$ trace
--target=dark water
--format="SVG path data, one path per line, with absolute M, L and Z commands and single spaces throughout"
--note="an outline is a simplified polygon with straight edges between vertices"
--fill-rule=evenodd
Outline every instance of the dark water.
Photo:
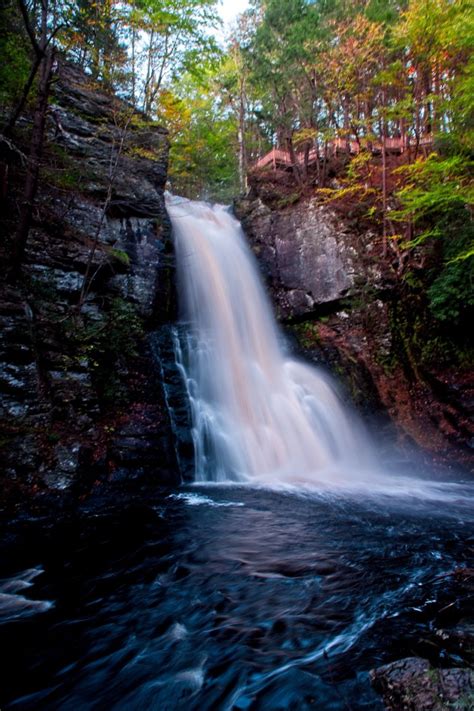
M 301 495 L 236 487 L 185 488 L 180 494 L 98 515 L 91 513 L 56 525 L 44 540 L 35 535 L 13 554 L 4 573 L 9 576 L 27 568 L 43 569 L 19 594 L 30 600 L 54 602 L 50 610 L 19 612 L 18 618 L 2 626 L 3 671 L 1 709 L 112 709 L 116 711 L 183 709 L 381 709 L 381 703 L 370 687 L 367 670 L 382 663 L 413 654 L 424 654 L 436 662 L 454 666 L 459 660 L 436 643 L 436 628 L 459 623 L 468 613 L 470 601 L 456 590 L 450 570 L 468 565 L 474 543 L 472 502 L 457 492 L 449 502 L 359 494 L 352 497 L 328 494 Z

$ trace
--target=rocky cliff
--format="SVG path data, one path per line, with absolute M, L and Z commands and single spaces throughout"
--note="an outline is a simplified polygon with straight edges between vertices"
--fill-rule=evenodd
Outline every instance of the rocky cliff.
M 179 478 L 165 397 L 148 336 L 155 331 L 154 343 L 160 342 L 160 327 L 174 317 L 173 262 L 169 225 L 163 195 L 167 173 L 168 142 L 166 130 L 147 120 L 124 102 L 106 94 L 100 86 L 95 86 L 79 69 L 64 64 L 59 66 L 49 113 L 46 147 L 33 223 L 29 236 L 22 279 L 16 285 L 2 285 L 0 307 L 0 371 L 2 464 L 5 494 L 11 504 L 32 493 L 69 492 L 81 496 L 106 483 L 148 478 L 158 484 L 175 483 Z M 7 180 L 3 194 L 3 227 L 8 237 L 14 231 L 25 171 L 20 153 L 4 151 L 1 158 Z M 16 144 L 26 148 L 30 121 L 25 115 L 17 131 Z
M 299 350 L 314 362 L 331 369 L 343 384 L 347 395 L 363 410 L 388 415 L 398 435 L 399 448 L 418 446 L 445 462 L 454 461 L 470 467 L 473 461 L 474 431 L 472 424 L 474 385 L 471 370 L 459 363 L 436 331 L 431 330 L 424 316 L 426 309 L 422 296 L 401 278 L 383 249 L 379 237 L 339 214 L 315 197 L 308 197 L 292 205 L 280 206 L 269 200 L 261 186 L 254 186 L 249 197 L 236 202 L 235 208 L 259 261 L 278 315 L 296 337 Z

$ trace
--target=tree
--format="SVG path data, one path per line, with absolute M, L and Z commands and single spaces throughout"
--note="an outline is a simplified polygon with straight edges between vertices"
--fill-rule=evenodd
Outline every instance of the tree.
M 320 27 L 318 7 L 303 0 L 285 0 L 281 2 L 271 1 L 258 5 L 252 16 L 256 23 L 254 31 L 243 48 L 244 57 L 249 71 L 249 80 L 260 99 L 259 117 L 273 143 L 286 148 L 291 156 L 296 182 L 301 182 L 300 168 L 296 159 L 294 137 L 297 130 L 314 126 L 314 111 L 316 78 L 311 61 L 312 41 L 319 39 Z
M 210 27 L 215 27 L 217 22 L 216 9 L 217 0 L 169 0 L 165 3 L 160 0 L 136 0 L 130 4 L 129 21 L 132 32 L 132 45 L 134 61 L 134 76 L 137 81 L 136 64 L 141 61 L 145 69 L 143 79 L 137 82 L 140 86 L 139 92 L 135 91 L 136 99 L 140 98 L 143 111 L 147 114 L 151 114 L 163 83 L 184 72 L 193 70 L 218 50 L 215 43 L 206 30 Z M 138 54 L 136 47 L 143 45 L 143 49 Z
M 126 3 L 119 3 L 113 0 L 74 0 L 69 34 L 65 41 L 65 46 L 70 56 L 79 64 L 88 68 L 94 80 L 99 80 L 111 91 L 121 91 L 127 83 L 127 64 L 128 60 L 127 47 L 125 41 Z
M 30 12 L 24 0 L 19 0 L 19 4 L 26 31 L 30 40 L 34 57 L 27 85 L 28 89 L 32 82 L 32 78 L 38 71 L 39 79 L 35 108 L 33 114 L 33 125 L 31 134 L 26 177 L 18 227 L 15 234 L 12 248 L 10 268 L 12 274 L 16 276 L 21 267 L 31 222 L 34 201 L 36 196 L 44 139 L 46 116 L 56 48 L 54 44 L 54 39 L 61 26 L 57 21 L 56 4 L 48 0 L 41 0 L 41 5 L 38 17 Z M 11 130 L 13 127 L 11 118 L 7 129 Z M 27 99 L 23 96 L 22 101 Z
M 230 200 L 238 190 L 238 115 L 230 108 L 226 95 L 222 93 L 222 71 L 226 64 L 225 58 L 222 64 L 209 64 L 199 77 L 192 74 L 187 74 L 174 83 L 172 88 L 161 91 L 158 104 L 158 116 L 170 130 L 171 146 L 169 176 L 173 190 L 192 198 L 204 198 L 218 200 Z

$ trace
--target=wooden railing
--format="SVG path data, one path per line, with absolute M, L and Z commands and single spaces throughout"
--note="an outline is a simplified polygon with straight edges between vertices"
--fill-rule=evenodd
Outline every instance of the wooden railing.
M 263 168 L 271 165 L 275 170 L 277 166 L 286 167 L 290 167 L 293 165 L 289 151 L 278 148 L 273 148 L 270 152 L 256 161 L 252 167 L 253 170 Z M 357 155 L 361 149 L 360 143 L 354 140 L 347 141 L 345 138 L 337 138 L 327 143 L 326 148 L 326 155 L 335 155 L 341 152 L 347 152 L 348 147 L 350 155 Z M 391 153 L 403 153 L 410 147 L 415 145 L 414 140 L 410 141 L 406 138 L 387 138 L 385 141 L 385 151 Z M 310 150 L 307 160 L 307 164 L 310 165 L 324 157 L 324 147 L 318 149 L 314 148 Z M 419 138 L 418 147 L 428 148 L 433 145 L 433 138 L 432 134 L 428 134 Z M 380 141 L 372 142 L 371 148 L 372 154 L 378 154 L 382 152 L 383 146 Z M 305 155 L 301 152 L 295 152 L 295 158 L 297 165 L 304 165 L 305 161 Z

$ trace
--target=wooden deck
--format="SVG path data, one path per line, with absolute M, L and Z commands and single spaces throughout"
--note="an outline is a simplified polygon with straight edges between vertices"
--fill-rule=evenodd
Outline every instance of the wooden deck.
M 252 168 L 253 170 L 265 168 L 270 165 L 275 169 L 278 167 L 291 167 L 292 163 L 289 152 L 279 148 L 273 148 L 272 150 L 255 162 Z M 403 154 L 409 147 L 415 146 L 413 142 L 408 143 L 408 139 L 394 138 L 387 138 L 385 144 L 385 149 L 387 153 Z M 327 143 L 327 155 L 336 155 L 339 153 L 345 153 L 347 149 L 347 140 L 342 138 L 337 138 Z M 324 156 L 324 150 L 313 148 L 308 155 L 308 165 L 314 164 L 318 159 L 321 160 Z M 432 147 L 433 143 L 433 138 L 432 133 L 421 137 L 418 143 L 419 147 L 428 148 Z M 360 144 L 354 140 L 349 140 L 349 151 L 351 155 L 357 155 L 361 149 Z M 372 153 L 375 155 L 382 153 L 382 142 L 374 142 L 372 145 Z M 305 158 L 303 152 L 295 152 L 297 164 L 304 165 Z

